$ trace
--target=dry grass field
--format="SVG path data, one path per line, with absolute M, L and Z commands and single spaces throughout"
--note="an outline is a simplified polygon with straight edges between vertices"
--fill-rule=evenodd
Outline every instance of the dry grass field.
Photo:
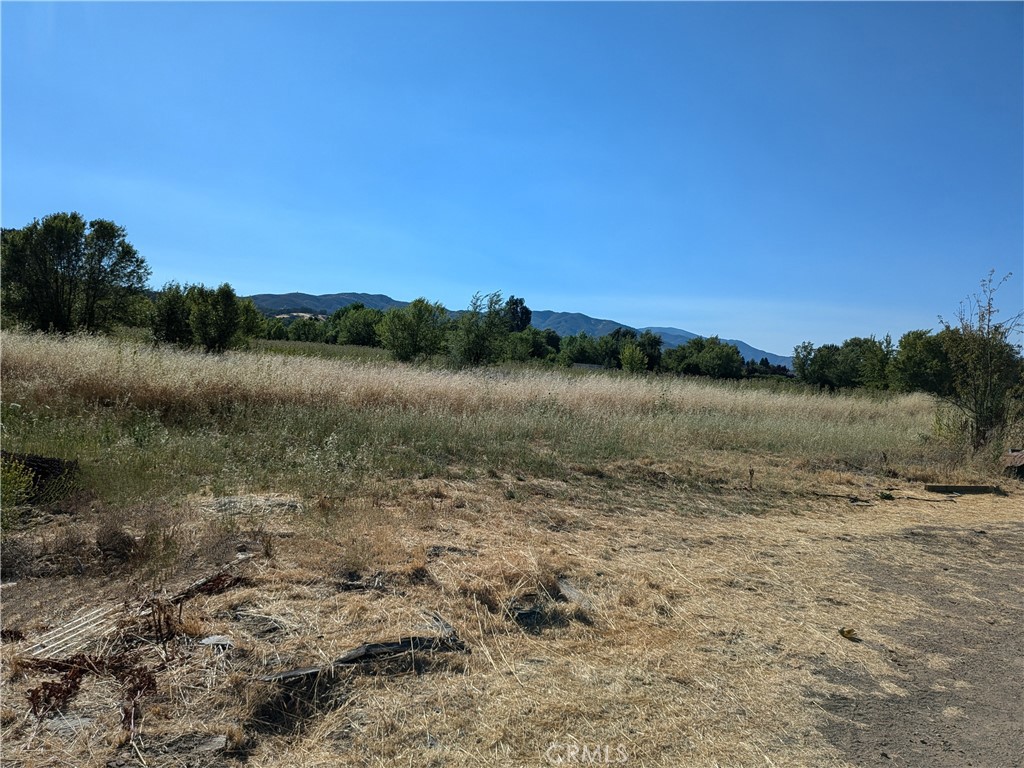
M 0 742 L 4 766 L 454 766 L 465 765 L 796 766 L 1020 764 L 1020 717 L 1022 488 L 1002 480 L 1007 496 L 948 497 L 924 492 L 922 482 L 993 482 L 983 463 L 964 462 L 928 397 L 817 394 L 748 384 L 538 371 L 450 372 L 388 364 L 244 353 L 213 357 L 93 339 L 3 334 L 3 448 L 79 461 L 78 489 L 58 502 L 19 508 L 5 519 Z

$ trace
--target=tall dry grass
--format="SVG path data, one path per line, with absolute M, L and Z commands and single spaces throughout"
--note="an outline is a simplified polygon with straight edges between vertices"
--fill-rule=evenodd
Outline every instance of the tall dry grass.
M 572 465 L 634 460 L 663 464 L 705 462 L 708 454 L 728 454 L 745 468 L 753 453 L 791 462 L 843 462 L 856 465 L 880 461 L 883 452 L 891 465 L 918 468 L 940 459 L 944 448 L 931 436 L 936 407 L 923 395 L 881 397 L 767 390 L 747 385 L 668 377 L 634 377 L 553 371 L 442 370 L 378 362 L 364 363 L 239 352 L 218 356 L 118 342 L 100 337 L 2 334 L 5 438 L 28 450 L 82 453 L 115 462 L 134 456 L 137 472 L 205 487 L 236 484 L 262 487 L 284 483 L 288 489 L 324 492 L 373 478 L 503 470 L 552 477 Z
M 153 764 L 234 760 L 202 749 L 209 736 L 247 745 L 249 765 L 551 765 L 551 745 L 606 744 L 638 765 L 849 765 L 821 732 L 823 709 L 804 700 L 849 693 L 817 672 L 823 666 L 866 669 L 892 691 L 903 679 L 884 649 L 910 643 L 899 622 L 927 615 L 928 607 L 859 576 L 860 559 L 947 567 L 951 554 L 922 550 L 907 526 L 981 524 L 992 533 L 1013 514 L 971 497 L 966 508 L 903 497 L 909 485 L 868 507 L 800 492 L 840 484 L 845 494 L 873 494 L 887 478 L 853 469 L 860 464 L 902 473 L 925 472 L 946 460 L 944 443 L 933 436 L 934 406 L 927 398 L 813 394 L 682 379 L 551 372 L 443 371 L 403 366 L 239 353 L 216 357 L 83 337 L 64 339 L 6 333 L 2 335 L 3 447 L 79 459 L 86 486 L 101 499 L 99 514 L 58 515 L 16 535 L 50 556 L 99 547 L 77 578 L 27 579 L 3 591 L 5 625 L 27 629 L 25 643 L 3 643 L 5 666 L 36 639 L 38 627 L 58 626 L 92 604 L 136 605 L 135 592 L 174 594 L 245 547 L 245 580 L 222 594 L 198 597 L 186 606 L 172 662 L 156 642 L 138 646 L 159 681 L 146 706 L 137 756 Z M 0 679 L 4 756 L 24 765 L 103 765 L 135 760 L 118 717 L 119 687 L 99 676 L 87 677 L 68 714 L 83 716 L 70 731 L 51 730 L 25 714 L 24 693 L 46 677 L 24 671 Z M 323 663 L 365 642 L 423 634 L 426 610 L 439 612 L 473 649 L 469 655 L 434 654 L 416 674 L 339 672 L 324 695 L 290 699 L 260 679 L 265 674 Z M 532 601 L 548 624 L 532 632 L 516 620 L 515 607 Z M 583 593 L 585 606 L 553 599 L 561 575 Z M 231 636 L 236 651 L 223 653 L 194 642 L 212 633 Z M 855 625 L 869 642 L 850 644 L 835 630 Z M 119 566 L 102 554 L 126 541 L 127 562 Z
M 934 405 L 926 395 L 908 395 L 884 399 L 853 396 L 775 392 L 707 380 L 666 377 L 613 377 L 599 374 L 569 375 L 561 371 L 509 373 L 481 369 L 456 372 L 381 363 L 361 363 L 243 353 L 215 356 L 180 350 L 128 344 L 93 336 L 63 337 L 7 333 L 2 335 L 3 377 L 41 395 L 70 396 L 89 402 L 117 402 L 145 409 L 184 405 L 191 408 L 215 408 L 234 403 L 407 408 L 425 412 L 474 413 L 496 410 L 515 415 L 541 407 L 579 414 L 601 412 L 610 415 L 684 414 L 698 418 L 704 416 L 817 421 L 839 424 L 903 421 L 906 426 L 930 426 Z

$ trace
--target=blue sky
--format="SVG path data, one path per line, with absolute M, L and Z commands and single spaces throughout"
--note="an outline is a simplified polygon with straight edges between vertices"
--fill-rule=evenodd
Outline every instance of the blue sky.
M 516 294 L 534 309 L 576 311 L 637 326 L 670 326 L 744 341 L 783 355 L 804 339 L 818 344 L 935 326 L 939 313 L 949 318 L 990 269 L 1015 275 L 999 294 L 1004 318 L 1024 303 L 1024 3 L 28 3 L 2 2 L 2 223 L 17 228 L 51 212 L 71 210 L 120 223 L 153 269 L 152 282 L 229 282 L 240 292 L 371 292 L 408 300 L 421 295 L 463 309 L 475 291 Z

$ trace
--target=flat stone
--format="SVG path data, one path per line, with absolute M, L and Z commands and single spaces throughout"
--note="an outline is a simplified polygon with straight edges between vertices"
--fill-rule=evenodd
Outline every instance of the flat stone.
M 210 646 L 216 646 L 229 648 L 234 646 L 233 640 L 229 637 L 225 635 L 212 635 L 214 636 L 209 636 L 199 641 L 202 644 Z
M 66 736 L 70 736 L 74 735 L 84 728 L 93 724 L 93 719 L 85 716 L 71 714 L 65 715 L 59 713 L 56 717 L 46 720 L 44 724 L 45 729 L 51 732 Z

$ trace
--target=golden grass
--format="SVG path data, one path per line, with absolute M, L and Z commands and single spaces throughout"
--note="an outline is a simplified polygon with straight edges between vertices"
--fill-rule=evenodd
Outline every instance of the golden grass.
M 991 532 L 1016 521 L 1011 503 L 992 498 L 935 504 L 901 498 L 869 508 L 834 499 L 793 501 L 786 515 L 738 516 L 708 500 L 713 515 L 683 518 L 671 511 L 595 509 L 583 492 L 578 502 L 521 504 L 472 484 L 444 484 L 422 481 L 392 508 L 353 498 L 344 519 L 328 530 L 311 528 L 301 512 L 278 518 L 268 529 L 279 537 L 273 560 L 256 559 L 247 572 L 248 585 L 190 602 L 184 616 L 195 635 L 228 634 L 236 648 L 222 653 L 180 637 L 168 650 L 174 660 L 158 677 L 160 689 L 146 700 L 140 747 L 226 735 L 250 749 L 247 764 L 255 766 L 397 765 L 552 765 L 573 746 L 624 751 L 629 765 L 848 766 L 818 730 L 827 718 L 807 696 L 845 690 L 818 675 L 820 667 L 852 665 L 871 672 L 883 690 L 899 694 L 901 680 L 886 654 L 911 649 L 894 627 L 930 613 L 925 605 L 862 580 L 854 563 L 869 549 L 874 556 L 921 567 L 948 561 L 948 555 L 922 553 L 894 535 L 912 526 L 982 524 Z M 377 675 L 342 669 L 302 699 L 301 717 L 275 719 L 281 689 L 254 679 L 261 674 L 326 662 L 362 642 L 428 633 L 427 611 L 442 614 L 473 649 L 469 656 L 438 654 L 417 672 L 399 669 Z M 108 678 L 88 678 L 68 713 L 90 720 L 61 733 L 12 713 L 3 727 L 5 764 L 103 766 L 118 750 L 117 687 Z M 502 608 L 514 597 L 549 588 L 555 575 L 570 577 L 590 603 L 579 613 L 562 603 L 567 621 L 531 635 L 512 622 Z M 364 572 L 383 574 L 383 590 L 338 591 L 336 577 L 353 539 L 373 539 L 363 559 Z M 30 609 L 16 599 L 4 621 L 29 628 L 28 616 L 43 624 L 58 622 L 81 605 L 81 598 L 50 590 L 47 601 Z M 2 684 L 8 707 L 40 676 L 11 677 L 6 671 Z M 185 517 L 197 526 L 212 512 L 207 500 L 193 499 Z M 81 582 L 99 601 L 110 600 L 109 584 L 95 577 Z M 851 644 L 836 633 L 844 625 L 857 627 L 865 643 Z M 159 648 L 143 646 L 154 667 L 163 660 Z M 170 757 L 184 760 L 189 750 L 179 742 Z M 423 565 L 430 578 L 410 580 L 411 571 Z M 5 668 L 19 646 L 4 645 Z M 192 576 L 184 571 L 168 587 L 185 584 Z M 438 545 L 451 548 L 425 558 L 424 553 Z M 161 755 L 144 751 L 151 765 Z
M 5 399 L 20 398 L 52 406 L 62 403 L 102 404 L 143 413 L 199 415 L 248 409 L 252 421 L 268 421 L 283 408 L 313 408 L 308 417 L 322 426 L 355 413 L 378 435 L 345 447 L 350 452 L 369 447 L 377 438 L 410 447 L 416 436 L 448 442 L 439 451 L 459 454 L 459 446 L 471 445 L 470 456 L 508 452 L 511 445 L 535 458 L 551 451 L 563 458 L 629 455 L 677 458 L 699 451 L 757 451 L 804 459 L 879 461 L 884 451 L 889 461 L 921 464 L 933 459 L 938 446 L 931 436 L 936 404 L 926 395 L 876 397 L 780 391 L 697 379 L 570 374 L 563 371 L 448 371 L 391 364 L 351 362 L 242 353 L 215 356 L 121 343 L 98 337 L 58 337 L 5 333 L 2 338 Z M 445 464 L 460 463 L 463 457 L 448 455 Z
M 159 562 L 113 564 L 85 557 L 81 575 L 24 580 L 2 591 L 4 627 L 24 631 L 27 640 L 2 645 L 0 734 L 5 764 L 98 766 L 143 755 L 149 765 L 247 755 L 249 766 L 546 765 L 599 748 L 602 759 L 649 766 L 847 765 L 820 732 L 824 715 L 807 693 L 839 689 L 815 673 L 821 664 L 857 664 L 895 691 L 901 682 L 884 655 L 904 642 L 888 629 L 929 609 L 863 581 L 854 565 L 864 548 L 893 561 L 926 564 L 932 556 L 905 548 L 893 534 L 911 525 L 1010 524 L 1011 506 L 993 498 L 931 504 L 912 500 L 914 479 L 971 474 L 932 433 L 936 406 L 925 396 L 835 396 L 672 378 L 528 371 L 444 371 L 398 365 L 237 353 L 216 357 L 84 337 L 2 334 L 4 447 L 80 459 L 93 499 L 69 519 L 51 518 L 14 534 L 30 552 L 58 541 L 90 542 L 114 525 L 161 544 Z M 240 549 L 257 554 L 243 569 L 247 583 L 188 602 L 169 646 L 141 642 L 138 658 L 159 672 L 136 743 L 128 744 L 118 716 L 119 686 L 107 676 L 87 676 L 65 715 L 85 717 L 62 730 L 25 714 L 24 692 L 48 678 L 23 666 L 32 639 L 93 604 L 125 611 L 124 632 L 143 633 L 131 610 L 150 594 L 172 594 Z M 436 654 L 413 669 L 390 669 L 375 675 L 345 669 L 288 699 L 259 675 L 327 662 L 363 642 L 429 633 L 428 612 L 439 612 L 472 648 L 472 654 Z M 534 633 L 512 620 L 517 606 L 532 600 L 541 605 L 550 624 Z M 558 577 L 567 577 L 586 595 L 586 607 L 552 600 Z M 229 634 L 236 646 L 225 653 L 195 642 L 205 634 Z M 236 756 L 196 751 L 201 743 L 220 736 Z M 836 634 L 840 625 L 856 625 L 866 642 L 854 645 Z M 875 506 L 851 506 L 846 495 L 871 500 Z
M 930 427 L 932 400 L 916 394 L 888 400 L 775 392 L 702 380 L 663 377 L 616 377 L 530 370 L 518 373 L 477 370 L 455 372 L 385 363 L 365 363 L 232 352 L 219 356 L 119 342 L 103 337 L 63 337 L 7 333 L 2 334 L 4 378 L 20 382 L 40 394 L 67 395 L 89 401 L 116 402 L 148 410 L 185 402 L 197 408 L 239 403 L 403 408 L 461 414 L 495 411 L 511 414 L 530 412 L 540 407 L 575 413 L 616 415 L 685 414 L 696 417 L 725 415 L 748 419 L 805 419 L 838 424 L 890 421 L 896 413 Z

